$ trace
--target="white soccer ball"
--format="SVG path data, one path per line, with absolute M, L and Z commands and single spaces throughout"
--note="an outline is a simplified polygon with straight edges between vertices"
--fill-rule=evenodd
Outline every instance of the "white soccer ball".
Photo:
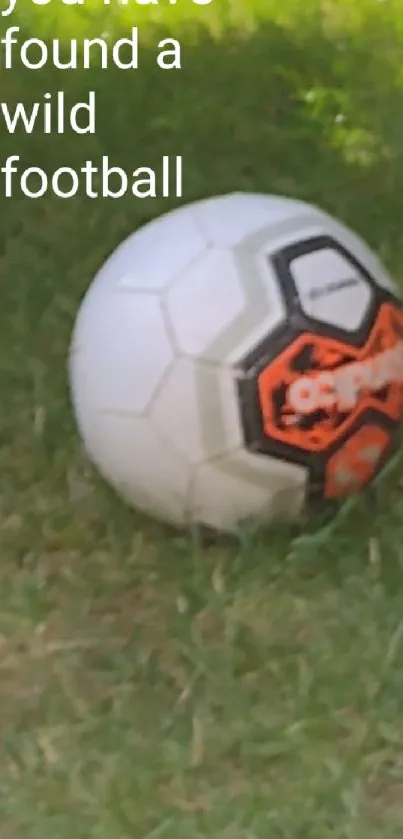
M 123 242 L 101 268 L 85 296 L 76 321 L 70 355 L 71 392 L 78 426 L 87 452 L 107 481 L 136 508 L 180 526 L 201 524 L 220 531 L 234 531 L 247 520 L 266 522 L 281 518 L 297 518 L 308 500 L 339 498 L 367 483 L 391 455 L 403 410 L 403 316 L 394 285 L 378 259 L 357 236 L 320 210 L 296 200 L 255 194 L 232 194 L 199 201 L 171 212 L 144 226 Z

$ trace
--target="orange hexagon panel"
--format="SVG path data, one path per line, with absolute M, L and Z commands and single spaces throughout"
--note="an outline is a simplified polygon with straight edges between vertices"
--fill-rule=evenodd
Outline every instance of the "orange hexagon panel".
M 375 475 L 381 462 L 384 458 L 391 441 L 390 435 L 384 429 L 374 424 L 368 424 L 362 426 L 345 441 L 335 453 L 329 458 L 325 472 L 324 494 L 326 498 L 340 498 L 365 486 Z
M 353 426 L 365 410 L 373 409 L 390 420 L 399 422 L 403 416 L 403 312 L 391 303 L 384 303 L 380 308 L 376 321 L 364 346 L 357 349 L 349 343 L 312 333 L 303 333 L 263 369 L 258 378 L 258 392 L 264 432 L 269 438 L 307 452 L 322 452 L 329 448 Z M 376 425 L 367 426 L 367 438 L 370 429 L 377 429 Z

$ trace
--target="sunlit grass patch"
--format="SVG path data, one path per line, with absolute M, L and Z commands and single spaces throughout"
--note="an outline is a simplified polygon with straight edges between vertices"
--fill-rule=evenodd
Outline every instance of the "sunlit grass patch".
M 326 31 L 341 34 L 345 32 L 359 32 L 363 25 L 370 20 L 383 26 L 388 25 L 397 33 L 403 33 L 403 16 L 399 0 L 362 0 L 358 3 L 353 0 L 307 0 L 303 4 L 298 0 L 288 0 L 284 3 L 279 3 L 274 0 L 214 0 L 208 5 L 202 6 L 196 5 L 190 0 L 179 0 L 172 6 L 168 0 L 159 0 L 158 5 L 140 6 L 133 0 L 109 0 L 108 5 L 99 0 L 86 0 L 76 5 L 65 5 L 59 0 L 51 0 L 47 5 L 35 6 L 29 2 L 23 3 L 19 0 L 15 13 L 2 19 L 2 27 L 17 23 L 27 29 L 49 37 L 79 37 L 99 35 L 103 32 L 121 30 L 135 25 L 154 24 L 179 31 L 190 24 L 199 25 L 218 35 L 229 28 L 235 28 L 246 32 L 254 29 L 260 22 L 267 20 L 295 29 L 308 23 Z

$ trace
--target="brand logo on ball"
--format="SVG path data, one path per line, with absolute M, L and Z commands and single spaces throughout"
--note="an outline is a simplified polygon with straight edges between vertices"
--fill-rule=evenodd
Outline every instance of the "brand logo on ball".
M 319 452 L 326 449 L 339 439 L 366 409 L 372 408 L 394 421 L 399 421 L 403 408 L 403 313 L 396 307 L 388 303 L 382 306 L 370 335 L 364 347 L 357 349 L 350 345 L 328 337 L 307 333 L 299 337 L 277 358 L 262 371 L 258 380 L 259 399 L 265 434 L 271 438 L 309 452 Z

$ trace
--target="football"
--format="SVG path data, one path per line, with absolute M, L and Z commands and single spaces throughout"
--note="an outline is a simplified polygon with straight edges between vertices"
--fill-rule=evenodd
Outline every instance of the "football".
M 313 503 L 339 500 L 369 483 L 395 450 L 403 410 L 403 310 L 395 286 L 379 259 L 357 235 L 321 210 L 299 201 L 276 196 L 236 193 L 202 200 L 176 209 L 142 227 L 121 244 L 100 269 L 82 301 L 72 336 L 69 365 L 72 400 L 78 427 L 88 455 L 105 479 L 133 506 L 153 516 L 182 527 L 204 525 L 215 530 L 233 532 L 249 521 L 265 523 L 283 519 L 296 519 Z

